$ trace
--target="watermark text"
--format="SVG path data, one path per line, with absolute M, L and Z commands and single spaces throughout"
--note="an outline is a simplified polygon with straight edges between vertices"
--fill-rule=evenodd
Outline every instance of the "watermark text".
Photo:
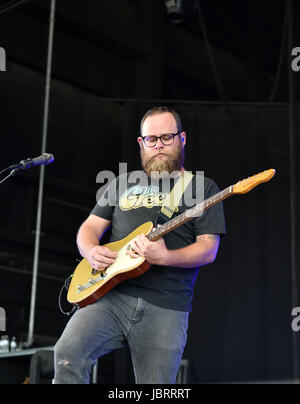
M 293 48 L 291 53 L 293 57 L 294 55 L 295 57 L 292 61 L 291 67 L 294 72 L 298 72 L 300 69 L 300 47 L 297 47 Z
M 0 72 L 2 72 L 6 71 L 6 53 L 4 48 L 0 47 Z
M 295 332 L 299 332 L 300 330 L 300 307 L 294 307 L 291 314 L 294 318 L 295 317 L 292 322 L 291 326 L 293 331 Z
M 2 332 L 6 331 L 6 313 L 4 308 L 0 307 L 0 332 Z
M 104 170 L 98 173 L 96 180 L 98 184 L 106 183 L 97 191 L 96 199 L 99 206 L 119 206 L 121 210 L 128 210 L 140 208 L 151 208 L 155 206 L 163 206 L 168 195 L 171 194 L 170 200 L 174 196 L 171 192 L 174 184 L 180 176 L 180 171 L 174 171 L 170 173 L 166 171 L 160 171 L 151 172 L 151 177 L 148 177 L 146 173 L 141 170 L 134 171 L 127 173 L 127 163 L 119 163 L 119 176 L 116 178 L 113 172 Z M 184 206 L 189 208 L 197 206 L 197 208 L 190 212 L 191 217 L 198 217 L 203 213 L 204 189 L 204 171 L 197 171 L 194 177 L 193 186 L 190 182 L 183 188 L 185 191 L 176 207 Z

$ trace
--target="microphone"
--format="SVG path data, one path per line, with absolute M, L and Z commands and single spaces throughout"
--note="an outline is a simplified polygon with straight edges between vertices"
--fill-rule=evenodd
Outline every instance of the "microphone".
M 51 154 L 45 153 L 40 156 L 32 159 L 30 158 L 23 160 L 18 164 L 12 165 L 8 168 L 9 171 L 18 170 L 24 170 L 32 168 L 36 166 L 42 165 L 46 165 L 51 164 L 54 160 L 54 156 Z

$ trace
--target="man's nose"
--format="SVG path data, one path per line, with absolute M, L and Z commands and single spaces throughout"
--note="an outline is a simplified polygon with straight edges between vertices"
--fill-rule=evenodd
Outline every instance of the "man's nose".
M 160 148 L 164 147 L 164 145 L 161 140 L 161 138 L 157 138 L 157 142 L 156 143 L 155 148 Z

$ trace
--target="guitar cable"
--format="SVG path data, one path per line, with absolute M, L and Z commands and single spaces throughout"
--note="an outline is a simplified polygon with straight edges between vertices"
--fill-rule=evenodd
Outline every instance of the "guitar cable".
M 71 316 L 78 308 L 78 306 L 77 305 L 73 305 L 73 307 L 71 311 L 67 312 L 64 311 L 61 304 L 62 294 L 65 288 L 67 292 L 68 291 L 71 281 L 73 277 L 73 274 L 72 274 L 66 279 L 65 279 L 64 283 L 59 293 L 58 302 L 59 308 L 63 315 Z

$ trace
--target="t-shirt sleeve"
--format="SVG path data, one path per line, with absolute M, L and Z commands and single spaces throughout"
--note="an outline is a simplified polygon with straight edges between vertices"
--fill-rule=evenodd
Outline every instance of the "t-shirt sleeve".
M 223 204 L 221 201 L 220 203 L 210 208 L 204 212 L 201 216 L 197 217 L 193 221 L 194 229 L 196 237 L 203 234 L 218 234 L 222 237 L 226 232 L 224 212 L 223 208 Z M 205 181 L 204 192 L 204 196 L 205 200 L 209 198 L 219 192 L 219 189 L 215 182 L 210 179 L 206 178 Z
M 97 203 L 93 209 L 90 214 L 93 215 L 103 218 L 107 220 L 112 220 L 114 209 L 116 205 L 117 185 L 117 180 L 115 179 L 111 181 L 104 191 L 101 188 L 97 195 Z

